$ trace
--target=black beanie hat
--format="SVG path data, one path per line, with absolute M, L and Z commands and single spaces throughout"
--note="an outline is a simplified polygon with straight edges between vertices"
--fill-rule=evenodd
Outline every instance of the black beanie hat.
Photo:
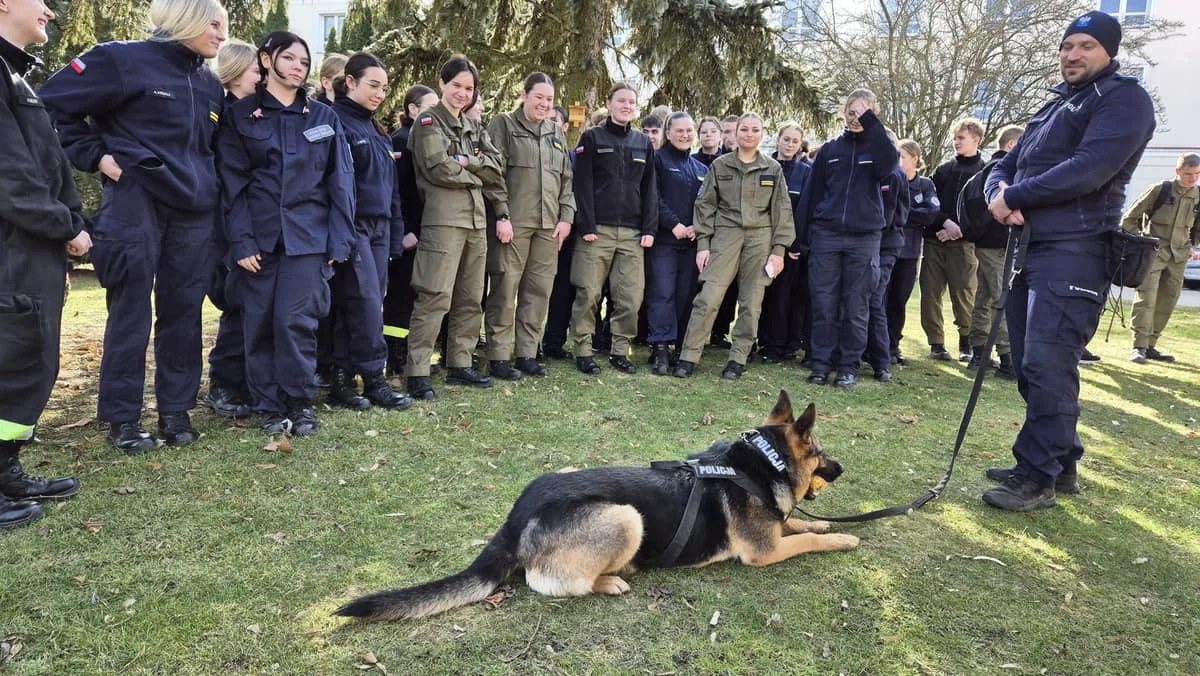
M 1099 11 L 1092 11 L 1074 20 L 1068 27 L 1063 36 L 1063 42 L 1068 36 L 1079 33 L 1084 33 L 1093 37 L 1102 45 L 1111 59 L 1116 57 L 1122 36 L 1121 26 L 1117 19 L 1105 12 Z

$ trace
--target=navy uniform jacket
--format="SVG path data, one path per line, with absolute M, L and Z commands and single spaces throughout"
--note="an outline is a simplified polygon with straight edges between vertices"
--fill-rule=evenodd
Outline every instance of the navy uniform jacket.
M 790 160 L 778 160 L 778 152 L 771 156 L 779 162 L 783 171 L 793 212 L 793 224 L 799 235 L 800 211 L 802 206 L 803 196 L 810 187 L 811 165 L 801 159 L 799 154 Z
M 575 226 L 579 235 L 595 234 L 597 225 L 618 226 L 638 229 L 642 235 L 655 235 L 658 224 L 658 201 L 654 170 L 654 149 L 648 137 L 639 131 L 614 123 L 610 117 L 604 125 L 585 130 L 575 151 L 574 190 L 577 208 Z
M 401 127 L 391 136 L 396 175 L 401 201 L 401 210 L 406 230 L 419 238 L 421 229 L 421 219 L 424 206 L 416 181 L 415 170 L 413 165 L 412 154 L 408 149 L 408 143 L 413 121 L 405 118 Z
M 904 242 L 898 255 L 899 259 L 916 259 L 921 257 L 925 230 L 940 214 L 940 202 L 934 185 L 930 179 L 918 174 L 909 181 L 910 206 L 903 230 Z
M 1114 61 L 1091 81 L 1075 87 L 1064 82 L 1051 90 L 1057 97 L 1032 116 L 1015 148 L 990 172 L 985 188 L 989 201 L 995 198 L 1001 181 L 1009 185 L 1004 197 L 1009 208 L 1021 210 L 1032 242 L 1091 238 L 1119 227 L 1127 183 L 1156 127 L 1152 100 L 1135 78 L 1118 74 L 1119 63 Z
M 706 153 L 700 150 L 693 154 L 693 157 L 707 167 L 711 165 L 713 161 L 723 153 L 723 151 L 719 146 L 717 152 L 712 154 Z
M 798 236 L 792 251 L 804 250 L 810 242 L 812 232 L 817 231 L 840 234 L 863 234 L 881 232 L 886 226 L 880 183 L 892 173 L 898 163 L 898 152 L 873 111 L 868 110 L 860 117 L 863 132 L 845 131 L 841 136 L 822 145 L 812 166 L 811 188 L 805 191 L 803 214 L 797 226 Z
M 354 167 L 342 125 L 331 108 L 299 95 L 293 105 L 285 107 L 265 89 L 260 96 L 250 95 L 231 104 L 223 118 L 218 146 L 230 258 L 235 261 L 263 252 L 273 252 L 281 242 L 287 255 L 323 254 L 334 261 L 346 261 L 350 256 L 355 208 Z
M 390 223 L 390 254 L 394 256 L 402 254 L 403 248 L 401 243 L 405 230 L 399 187 L 396 178 L 391 139 L 380 131 L 373 122 L 374 113 L 347 97 L 340 97 L 335 100 L 333 108 L 342 122 L 353 160 L 356 201 L 355 220 L 360 223 L 364 219 L 386 218 Z
M 906 176 L 901 168 L 897 166 L 890 175 L 881 184 L 880 188 L 883 196 L 885 216 L 887 223 L 882 235 L 880 245 L 880 252 L 894 253 L 898 254 L 904 246 L 905 240 L 904 227 L 907 221 L 910 208 L 910 186 Z
M 130 179 L 164 205 L 192 212 L 212 211 L 219 198 L 213 139 L 218 126 L 225 93 L 216 75 L 204 65 L 203 57 L 177 42 L 104 42 L 78 58 L 50 78 L 40 92 L 55 121 L 63 147 L 76 168 L 89 173 L 97 171 L 102 155 L 111 154 L 122 170 L 122 180 Z
M 655 235 L 655 246 L 671 244 L 694 246 L 694 241 L 689 239 L 678 240 L 671 231 L 677 224 L 692 225 L 694 205 L 709 168 L 687 151 L 681 151 L 667 143 L 655 156 L 655 173 L 658 195 L 658 229 Z

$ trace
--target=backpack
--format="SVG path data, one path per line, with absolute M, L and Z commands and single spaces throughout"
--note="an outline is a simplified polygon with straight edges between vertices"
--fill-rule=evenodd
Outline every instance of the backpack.
M 1174 204 L 1174 199 L 1172 187 L 1174 181 L 1170 180 L 1164 180 L 1160 186 L 1158 194 L 1152 207 L 1146 214 L 1145 219 L 1151 219 L 1161 208 Z M 1195 247 L 1200 241 L 1200 203 L 1198 203 L 1194 210 L 1194 218 L 1192 227 L 1190 231 L 1190 242 Z
M 989 161 L 965 183 L 958 196 L 956 207 L 957 221 L 963 233 L 963 239 L 969 242 L 978 242 L 993 227 L 998 224 L 988 211 L 988 202 L 984 189 L 989 175 L 1002 158 L 997 158 Z

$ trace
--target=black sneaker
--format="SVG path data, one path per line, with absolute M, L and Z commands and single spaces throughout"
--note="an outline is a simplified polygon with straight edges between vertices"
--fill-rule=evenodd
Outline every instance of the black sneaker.
M 493 377 L 508 381 L 516 381 L 522 378 L 522 372 L 514 367 L 508 360 L 490 360 L 489 371 Z
M 539 363 L 536 358 L 529 358 L 519 358 L 515 359 L 514 364 L 515 368 L 525 375 L 540 377 L 547 376 L 549 372 L 546 366 Z
M 1147 350 L 1144 348 L 1134 347 L 1131 353 L 1130 360 L 1134 363 L 1143 364 L 1148 361 Z M 1084 362 L 1081 357 L 1081 362 Z
M 368 399 L 359 394 L 353 374 L 345 368 L 337 367 L 332 369 L 329 391 L 327 399 L 329 403 L 352 410 L 363 411 L 370 409 L 371 403 Z
M 264 433 L 272 435 L 290 434 L 292 427 L 292 423 L 285 413 L 277 412 L 267 413 L 260 428 Z
M 969 339 L 960 338 L 959 350 L 960 352 L 959 361 L 965 362 L 969 362 L 974 353 L 974 349 L 967 340 Z
M 814 372 L 807 377 L 807 383 L 818 385 L 825 385 L 828 381 L 828 373 Z
M 1055 484 L 1055 493 L 1077 494 L 1081 492 L 1081 488 L 1078 482 L 1078 477 L 1076 473 L 1062 473 L 1056 477 Z M 986 470 L 985 475 L 988 479 L 994 482 L 1001 483 L 1007 480 L 1015 474 L 1015 468 L 1011 467 L 994 467 Z
M 319 422 L 316 417 L 311 402 L 300 400 L 290 400 L 288 404 L 287 418 L 291 421 L 291 433 L 296 436 L 313 436 L 319 428 Z
M 0 530 L 10 529 L 26 525 L 41 518 L 44 514 L 44 509 L 40 504 L 30 501 L 14 501 L 0 495 Z
M 730 360 L 727 363 L 720 377 L 723 380 L 738 380 L 743 375 L 745 366 L 734 361 Z
M 890 369 L 876 369 L 874 373 L 874 377 L 877 381 L 886 383 L 891 381 L 893 377 Z
M 404 410 L 412 406 L 413 399 L 395 391 L 382 373 L 371 376 L 364 376 L 364 389 L 363 396 L 373 405 L 390 410 Z
M 730 341 L 724 337 L 713 336 L 711 338 L 709 346 L 713 348 L 724 350 L 729 350 L 732 346 Z
M 1010 511 L 1025 512 L 1057 506 L 1054 486 L 1041 486 L 1036 482 L 1014 472 L 1001 485 L 986 491 L 982 494 L 982 500 L 992 506 Z
M 47 478 L 25 474 L 17 455 L 13 454 L 0 459 L 0 495 L 11 501 L 62 500 L 72 497 L 80 492 L 80 482 L 73 477 Z
M 210 383 L 204 402 L 217 415 L 228 418 L 243 418 L 249 416 L 251 412 L 249 404 L 240 389 L 226 387 Z
M 840 372 L 834 381 L 832 386 L 848 389 L 853 389 L 856 384 L 856 375 L 851 373 Z
M 695 363 L 690 361 L 679 359 L 676 363 L 672 375 L 677 378 L 688 378 L 693 374 L 695 367 Z
M 432 386 L 430 376 L 412 376 L 407 378 L 407 387 L 409 395 L 416 400 L 432 400 L 437 396 Z
M 671 354 L 669 348 L 665 345 L 655 345 L 651 353 L 650 360 L 652 371 L 655 375 L 665 376 L 670 372 L 671 366 Z
M 637 371 L 636 367 L 626 356 L 614 355 L 609 358 L 610 365 L 617 370 L 627 374 L 635 374 Z
M 108 440 L 113 447 L 129 455 L 133 455 L 155 449 L 158 445 L 157 441 L 148 433 L 143 430 L 139 421 L 122 423 L 111 423 L 108 435 Z
M 447 384 L 456 384 L 482 388 L 490 388 L 493 384 L 492 377 L 482 374 L 473 367 L 464 367 L 449 368 L 445 379 Z
M 160 413 L 158 423 L 158 433 L 166 445 L 175 446 L 182 446 L 191 444 L 198 440 L 199 435 L 190 423 L 190 418 L 187 412 L 177 413 Z
M 1151 347 L 1146 348 L 1145 354 L 1147 359 L 1155 361 L 1168 362 L 1175 362 L 1176 360 L 1175 356 L 1170 354 L 1160 352 L 1155 347 L 1151 346 Z
M 1079 362 L 1085 364 L 1093 364 L 1101 361 L 1101 357 L 1091 352 L 1085 348 L 1082 353 Z
M 999 363 L 995 369 L 995 375 L 1000 378 L 1013 380 L 1017 379 L 1011 354 L 999 355 Z
M 943 344 L 930 344 L 930 358 L 937 360 L 947 361 L 951 361 L 952 357 Z

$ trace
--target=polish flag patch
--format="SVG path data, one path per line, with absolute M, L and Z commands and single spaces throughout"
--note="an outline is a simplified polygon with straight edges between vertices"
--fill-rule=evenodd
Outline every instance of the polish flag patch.
M 77 57 L 70 62 L 70 67 L 78 74 L 82 74 L 86 70 L 87 66 L 82 59 Z
M 429 126 L 433 124 L 433 121 L 432 117 L 425 117 L 420 120 L 421 126 Z
M 575 149 L 575 154 L 578 155 L 582 155 L 584 152 L 584 147 L 581 145 Z

